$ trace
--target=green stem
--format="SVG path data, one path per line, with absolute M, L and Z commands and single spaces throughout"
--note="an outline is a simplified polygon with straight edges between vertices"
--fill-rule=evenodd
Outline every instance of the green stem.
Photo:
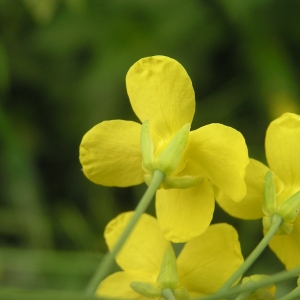
M 272 224 L 269 230 L 258 245 L 257 246 L 247 258 L 242 265 L 229 279 L 220 289 L 217 293 L 217 294 L 222 293 L 230 288 L 245 272 L 254 262 L 259 256 L 261 254 L 277 231 L 281 224 L 282 224 L 283 220 L 281 216 L 277 214 L 274 214 L 272 218 Z
M 112 250 L 105 255 L 100 264 L 94 275 L 88 285 L 86 289 L 86 295 L 93 295 L 95 292 L 99 284 L 109 273 L 112 266 L 114 262 L 115 257 L 120 250 L 142 214 L 145 212 L 151 201 L 154 195 L 160 184 L 164 178 L 164 173 L 159 170 L 155 170 L 153 174 L 153 178 L 151 182 L 136 208 L 134 213 L 132 217 L 124 231 L 117 242 Z
M 281 297 L 277 300 L 288 300 L 299 299 L 300 297 L 300 286 L 299 286 L 292 291 L 286 295 L 282 297 Z
M 175 296 L 174 295 L 173 290 L 169 288 L 165 288 L 167 289 L 163 289 L 162 294 L 163 297 L 168 300 L 176 300 Z
M 229 290 L 223 292 L 222 294 L 219 292 L 213 295 L 210 295 L 199 298 L 193 299 L 196 300 L 211 300 L 228 299 L 229 297 L 233 297 L 241 294 L 247 292 L 251 292 L 260 288 L 272 285 L 281 282 L 288 280 L 296 276 L 300 275 L 300 267 L 295 268 L 289 271 L 284 271 L 268 277 L 268 278 L 261 280 L 262 281 L 248 283 L 247 285 L 241 286 L 236 286 Z

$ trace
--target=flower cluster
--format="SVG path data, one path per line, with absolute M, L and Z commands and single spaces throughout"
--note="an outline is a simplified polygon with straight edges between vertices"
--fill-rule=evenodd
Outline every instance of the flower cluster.
M 110 250 L 117 253 L 115 259 L 122 270 L 107 277 L 98 285 L 96 295 L 103 297 L 130 299 L 144 299 L 149 298 L 186 300 L 190 298 L 224 292 L 236 284 L 250 265 L 250 257 L 244 264 L 236 230 L 226 223 L 210 225 L 214 210 L 215 199 L 224 210 L 234 217 L 245 219 L 262 218 L 266 242 L 288 269 L 300 266 L 300 184 L 300 116 L 290 113 L 286 113 L 271 123 L 267 131 L 265 148 L 269 167 L 254 159 L 249 160 L 245 140 L 237 130 L 221 124 L 210 124 L 194 130 L 190 130 L 195 110 L 195 96 L 191 81 L 186 71 L 176 60 L 163 56 L 154 56 L 141 59 L 130 68 L 126 77 L 127 90 L 132 108 L 140 122 L 119 120 L 105 121 L 97 125 L 85 134 L 80 145 L 80 160 L 84 173 L 91 181 L 102 185 L 123 187 L 146 183 L 150 189 L 158 170 L 161 175 L 156 193 L 156 219 L 146 214 L 127 212 L 118 216 L 107 225 L 104 236 Z M 265 275 L 255 275 L 242 279 L 240 299 L 275 299 L 275 287 L 271 284 L 255 289 L 255 283 L 265 279 Z M 173 243 L 185 243 L 181 251 L 174 251 Z M 127 237 L 119 253 L 113 249 L 118 248 L 126 233 Z M 139 218 L 130 235 L 129 225 Z M 250 284 L 254 289 L 242 292 Z
M 300 191 L 300 116 L 292 113 L 285 113 L 270 124 L 267 130 L 265 142 L 266 157 L 268 162 L 269 168 L 257 160 L 251 159 L 249 164 L 246 169 L 246 175 L 245 179 L 247 186 L 247 193 L 244 199 L 239 203 L 235 203 L 227 196 L 220 191 L 217 196 L 217 200 L 221 207 L 230 214 L 238 218 L 247 219 L 256 219 L 265 217 L 267 212 L 262 210 L 264 192 L 263 192 L 266 173 L 271 170 L 274 174 L 275 196 L 275 207 L 274 212 L 280 213 L 279 208 L 283 206 L 292 196 L 295 204 L 289 203 L 288 207 L 295 211 L 291 218 L 282 212 L 282 217 L 287 220 L 289 227 L 289 234 L 279 234 L 274 237 L 269 244 L 271 248 L 278 257 L 285 265 L 287 269 L 291 269 L 300 265 L 300 217 L 297 217 L 300 210 L 299 203 L 300 201 L 298 192 Z
M 235 201 L 239 201 L 245 196 L 246 190 L 244 179 L 246 166 L 249 162 L 246 145 L 243 136 L 233 128 L 218 124 L 210 124 L 193 131 L 188 131 L 195 111 L 195 97 L 191 81 L 185 69 L 176 61 L 170 58 L 162 56 L 155 56 L 142 59 L 135 63 L 129 70 L 126 77 L 126 85 L 131 105 L 135 113 L 145 128 L 139 123 L 121 120 L 105 121 L 97 125 L 85 134 L 80 146 L 80 159 L 84 174 L 92 181 L 100 185 L 125 187 L 139 184 L 151 177 L 154 169 L 161 169 L 166 175 L 161 187 L 156 194 L 156 212 L 159 224 L 166 238 L 174 242 L 184 242 L 204 232 L 211 222 L 214 209 L 214 199 L 213 184 L 219 188 Z M 141 131 L 146 133 L 142 135 L 146 143 L 141 145 Z M 180 148 L 180 153 L 171 150 Z M 178 134 L 182 141 L 177 141 Z M 164 165 L 170 160 L 169 166 Z M 148 146 L 147 150 L 140 151 Z
M 143 213 L 140 220 L 120 252 L 116 258 L 117 263 L 124 271 L 117 272 L 107 277 L 99 286 L 97 290 L 97 295 L 104 297 L 131 299 L 137 299 L 141 296 L 136 290 L 138 288 L 132 289 L 132 283 L 147 283 L 152 287 L 156 287 L 155 291 L 157 294 L 152 296 L 160 297 L 163 289 L 170 287 L 175 291 L 180 288 L 185 288 L 190 297 L 195 297 L 210 294 L 216 292 L 235 270 L 242 264 L 243 260 L 236 230 L 231 226 L 227 224 L 218 224 L 212 225 L 201 235 L 192 239 L 187 242 L 174 263 L 178 275 L 178 279 L 173 286 L 172 282 L 164 283 L 160 278 L 160 271 L 163 258 L 166 251 L 171 244 L 163 235 L 155 218 Z M 104 235 L 109 249 L 111 249 L 133 214 L 129 212 L 120 215 L 109 223 L 106 228 Z

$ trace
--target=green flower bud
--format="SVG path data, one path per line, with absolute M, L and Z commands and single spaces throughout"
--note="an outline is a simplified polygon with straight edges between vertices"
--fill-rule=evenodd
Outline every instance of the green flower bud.
M 186 146 L 188 140 L 190 129 L 190 124 L 188 123 L 181 128 L 173 138 L 169 144 L 158 157 L 156 161 L 156 163 L 157 169 L 161 170 L 163 172 L 167 175 L 169 175 L 173 173 L 178 167 Z
M 177 271 L 176 261 L 176 257 L 173 249 L 171 245 L 169 245 L 166 250 L 163 258 L 161 266 L 159 275 L 157 281 L 159 285 L 162 289 L 171 289 L 173 290 L 178 287 L 179 283 L 179 279 Z
M 151 173 L 155 170 L 154 155 L 154 148 L 151 136 L 150 129 L 150 125 L 148 120 L 145 120 L 142 125 L 141 134 L 141 142 L 140 144 L 142 157 L 143 169 L 147 172 L 153 174 Z
M 161 297 L 162 295 L 162 290 L 158 287 L 146 282 L 131 282 L 130 285 L 131 288 L 136 292 L 148 298 L 154 298 Z
M 276 212 L 277 206 L 276 197 L 276 193 L 274 181 L 274 177 L 272 172 L 270 171 L 269 170 L 266 174 L 265 178 L 264 191 L 264 196 L 262 209 L 264 214 L 270 217 Z

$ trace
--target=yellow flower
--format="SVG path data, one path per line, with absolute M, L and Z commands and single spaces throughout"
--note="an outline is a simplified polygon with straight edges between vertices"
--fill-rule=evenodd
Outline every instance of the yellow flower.
M 262 210 L 264 181 L 266 173 L 270 170 L 274 173 L 275 188 L 277 196 L 276 201 L 277 207 L 300 190 L 300 116 L 292 113 L 286 113 L 272 122 L 271 122 L 267 130 L 265 142 L 265 150 L 269 168 L 252 158 L 246 169 L 246 175 L 245 179 L 247 187 L 247 193 L 245 198 L 239 203 L 235 203 L 228 198 L 224 193 L 220 192 L 217 195 L 217 200 L 221 207 L 230 214 L 236 217 L 244 219 L 256 219 L 264 217 Z M 300 265 L 300 219 L 299 215 L 293 223 L 293 228 L 290 234 L 274 236 L 269 244 L 272 250 L 285 265 L 288 270 Z
M 249 161 L 247 153 L 247 149 L 243 136 L 237 131 L 221 124 L 210 124 L 193 131 L 188 132 L 195 110 L 195 103 L 194 92 L 191 81 L 186 71 L 176 60 L 163 56 L 154 56 L 141 59 L 130 68 L 126 77 L 127 90 L 132 108 L 143 125 L 143 133 L 149 133 L 151 140 L 142 145 L 143 150 L 149 143 L 148 156 L 143 162 L 140 143 L 142 125 L 136 122 L 120 120 L 105 121 L 97 125 L 85 134 L 80 146 L 80 158 L 84 174 L 93 182 L 102 185 L 124 187 L 140 184 L 151 176 L 147 158 L 152 157 L 154 162 L 150 167 L 160 166 L 162 157 L 165 161 L 167 155 L 162 155 L 177 135 L 183 136 L 186 144 L 182 146 L 182 152 L 177 167 L 167 168 L 161 171 L 168 170 L 161 187 L 168 187 L 172 189 L 160 188 L 156 195 L 156 207 L 157 217 L 166 238 L 175 242 L 184 242 L 204 232 L 210 224 L 214 209 L 214 196 L 211 182 L 235 201 L 240 201 L 246 193 L 244 178 L 245 174 L 245 168 Z
M 175 280 L 176 284 L 173 288 L 174 292 L 186 289 L 190 297 L 195 297 L 210 294 L 216 292 L 225 282 L 236 269 L 238 269 L 243 262 L 237 232 L 233 227 L 224 223 L 210 226 L 205 233 L 187 242 L 178 257 L 176 262 L 179 281 Z M 97 296 L 114 298 L 131 299 L 146 299 L 146 297 L 142 296 L 133 290 L 130 286 L 133 282 L 144 282 L 151 286 L 153 291 L 160 290 L 159 279 L 160 269 L 165 251 L 170 247 L 170 242 L 165 239 L 155 218 L 147 214 L 143 214 L 137 225 L 117 256 L 116 261 L 123 271 L 116 272 L 105 279 L 100 284 L 96 292 Z M 105 238 L 109 248 L 111 249 L 124 229 L 132 215 L 131 211 L 120 215 L 110 222 L 105 229 Z

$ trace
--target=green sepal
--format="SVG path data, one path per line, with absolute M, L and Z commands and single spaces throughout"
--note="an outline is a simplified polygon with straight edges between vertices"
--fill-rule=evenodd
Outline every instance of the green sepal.
M 271 227 L 274 222 L 274 218 L 280 218 L 282 219 L 282 223 L 278 229 L 276 233 L 276 235 L 281 235 L 290 234 L 293 229 L 293 224 L 284 222 L 283 219 L 280 214 L 277 213 L 272 216 L 273 217 L 265 216 L 263 217 L 262 221 L 264 230 L 267 232 Z
M 253 291 L 242 293 L 238 299 L 251 300 L 276 300 L 275 296 L 276 288 L 274 285 L 269 285 L 271 286 L 264 287 Z M 241 286 L 248 286 L 254 283 L 270 277 L 270 276 L 263 274 L 257 274 L 247 277 L 243 278 Z
M 269 231 L 270 227 L 271 229 L 272 221 L 272 217 L 266 216 L 265 215 L 262 219 L 263 228 L 266 232 Z
M 153 177 L 152 174 L 146 173 L 144 176 L 144 180 L 147 185 L 149 186 L 151 182 Z
M 189 300 L 190 298 L 190 296 L 188 292 L 185 287 L 181 286 L 183 287 L 176 288 L 174 291 L 174 295 L 177 300 Z
M 166 176 L 161 185 L 164 189 L 171 189 L 173 188 L 184 189 L 193 187 L 199 184 L 203 181 L 204 177 L 202 176 L 191 176 L 185 175 L 187 176 Z
M 162 292 L 161 288 L 158 287 L 147 282 L 135 282 L 135 281 L 130 283 L 130 287 L 136 292 L 148 298 L 155 298 L 160 297 L 162 296 Z
M 187 123 L 179 130 L 168 145 L 158 157 L 157 156 L 156 163 L 156 167 L 167 175 L 169 175 L 173 173 L 178 167 L 186 146 L 187 145 L 191 124 Z
M 265 176 L 264 191 L 264 196 L 262 208 L 264 214 L 271 217 L 274 213 L 276 213 L 277 206 L 276 197 L 276 192 L 273 173 L 270 171 L 268 171 Z
M 150 122 L 147 120 L 145 120 L 142 125 L 141 133 L 141 137 L 140 148 L 141 148 L 142 160 L 143 168 L 146 172 L 153 173 L 154 169 L 155 169 L 154 154 L 154 147 L 150 131 Z
M 278 208 L 278 214 L 280 214 L 284 220 L 284 222 L 293 222 L 297 217 L 299 213 L 300 209 L 300 193 L 299 191 L 296 193 L 288 199 L 281 203 Z
M 171 289 L 173 290 L 178 287 L 179 283 L 179 277 L 177 271 L 176 261 L 176 257 L 173 249 L 171 245 L 169 245 L 166 249 L 163 258 L 160 270 L 157 281 L 159 285 L 162 289 Z
M 275 295 L 272 294 L 269 290 L 265 289 L 260 289 L 256 291 L 251 293 L 248 296 L 245 300 L 276 300 Z
M 276 235 L 286 235 L 290 234 L 293 230 L 294 225 L 291 223 L 289 223 L 283 222 L 278 229 L 276 233 Z

